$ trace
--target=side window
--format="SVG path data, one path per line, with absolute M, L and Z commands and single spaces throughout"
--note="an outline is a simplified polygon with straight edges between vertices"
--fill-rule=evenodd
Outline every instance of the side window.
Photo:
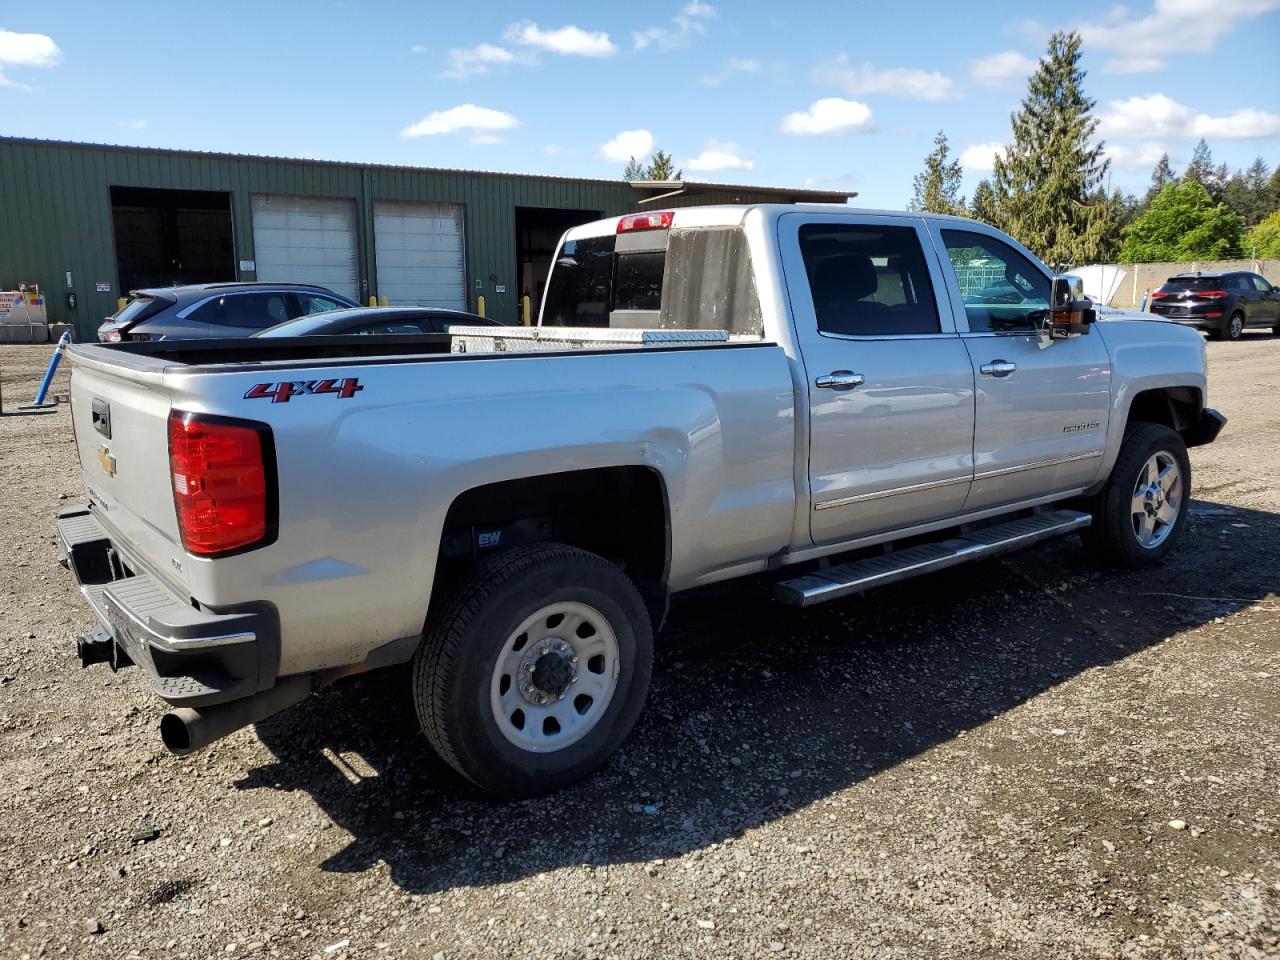
M 220 309 L 220 317 L 214 323 L 234 327 L 250 329 L 260 329 L 290 320 L 287 310 L 285 293 L 250 293 L 225 296 L 216 301 Z
M 331 299 L 319 295 L 300 293 L 297 295 L 300 306 L 301 315 L 310 315 L 344 308 L 344 306 Z
M 435 331 L 429 321 L 397 320 L 370 324 L 347 331 L 349 333 L 364 335 L 421 334 Z
M 1233 290 L 1246 291 L 1252 291 L 1252 286 L 1250 280 L 1246 275 L 1232 275 L 1226 284 L 1227 288 Z
M 1250 275 L 1249 279 L 1251 280 L 1253 285 L 1257 291 L 1266 294 L 1272 292 L 1272 287 L 1270 283 L 1262 277 L 1255 275 Z
M 548 326 L 607 326 L 614 255 L 615 237 L 606 237 L 565 241 L 550 276 L 543 308 L 543 322 Z
M 941 327 L 933 289 L 916 230 L 910 227 L 842 224 L 806 224 L 800 228 L 799 239 L 813 298 L 818 327 L 822 333 L 855 336 L 886 336 L 939 333 Z
M 1051 283 L 1043 271 L 1011 246 L 989 235 L 959 230 L 941 230 L 942 236 L 961 291 L 971 332 L 1030 333 L 1037 329 L 1050 305 Z

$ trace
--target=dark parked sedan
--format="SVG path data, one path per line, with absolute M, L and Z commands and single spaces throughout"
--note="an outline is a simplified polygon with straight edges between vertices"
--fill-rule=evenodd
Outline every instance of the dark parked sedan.
M 402 307 L 357 307 L 318 315 L 301 317 L 255 333 L 254 337 L 280 337 L 354 335 L 405 335 L 447 332 L 447 325 L 503 325 L 498 321 L 462 311 L 440 308 L 406 306 Z
M 1239 339 L 1247 326 L 1264 326 L 1280 336 L 1280 289 L 1274 287 L 1264 278 L 1254 273 L 1240 272 L 1202 273 L 1173 276 L 1152 294 L 1151 312 L 1165 319 L 1206 331 L 1215 339 Z
M 148 340 L 247 337 L 265 328 L 293 319 L 354 306 L 353 302 L 323 287 L 302 284 L 242 283 L 201 284 L 175 287 L 133 290 L 125 306 L 99 327 L 98 336 L 101 342 Z

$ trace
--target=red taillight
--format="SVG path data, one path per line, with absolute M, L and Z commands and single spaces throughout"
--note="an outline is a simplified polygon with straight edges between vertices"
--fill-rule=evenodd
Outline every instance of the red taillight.
M 1151 299 L 1153 300 L 1162 299 L 1172 295 L 1166 292 L 1156 291 L 1151 294 Z
M 185 549 L 194 555 L 214 556 L 262 545 L 274 535 L 274 477 L 270 475 L 274 465 L 269 432 L 263 426 L 173 411 L 168 422 L 170 469 L 178 525 Z
M 1196 298 L 1201 299 L 1225 299 L 1231 295 L 1225 290 L 1209 290 L 1207 291 L 1194 291 L 1192 295 Z
M 623 216 L 618 222 L 616 230 L 617 234 L 659 229 L 667 229 L 672 226 L 674 214 L 672 211 L 662 211 Z

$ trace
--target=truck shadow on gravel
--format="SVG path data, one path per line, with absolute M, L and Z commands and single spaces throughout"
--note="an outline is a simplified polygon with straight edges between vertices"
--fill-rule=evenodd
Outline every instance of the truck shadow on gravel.
M 1102 571 L 1091 565 L 1074 539 L 901 584 L 868 596 L 796 612 L 770 600 L 767 580 L 744 580 L 679 598 L 659 643 L 648 706 L 630 739 L 604 770 L 585 782 L 547 798 L 503 803 L 481 795 L 436 757 L 418 730 L 406 670 L 386 671 L 338 685 L 256 728 L 277 761 L 247 773 L 238 789 L 305 790 L 352 841 L 320 865 L 324 870 L 359 873 L 383 860 L 396 884 L 413 893 L 492 884 L 566 866 L 633 863 L 674 856 L 720 841 L 824 798 L 967 731 L 1092 667 L 1103 666 L 1266 597 L 1280 547 L 1280 517 L 1274 514 L 1196 501 L 1182 548 L 1157 573 Z

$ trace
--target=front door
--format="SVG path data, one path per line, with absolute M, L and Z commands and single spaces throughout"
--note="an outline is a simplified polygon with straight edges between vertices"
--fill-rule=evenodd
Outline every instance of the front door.
M 787 285 L 808 385 L 809 429 L 810 528 L 815 543 L 830 543 L 943 518 L 960 512 L 970 485 L 974 418 L 973 371 L 947 306 L 944 278 L 921 217 L 797 214 L 782 216 L 779 226 Z
M 1102 461 L 1110 403 L 1110 360 L 1102 337 L 1094 333 L 1044 344 L 1037 330 L 1050 306 L 1052 279 L 1035 261 L 997 235 L 977 225 L 960 229 L 934 225 L 933 230 L 938 249 L 945 250 L 953 268 L 948 280 L 957 309 L 956 322 L 976 373 L 976 410 L 974 440 L 974 481 L 964 508 L 967 512 L 1088 487 L 1097 476 Z

